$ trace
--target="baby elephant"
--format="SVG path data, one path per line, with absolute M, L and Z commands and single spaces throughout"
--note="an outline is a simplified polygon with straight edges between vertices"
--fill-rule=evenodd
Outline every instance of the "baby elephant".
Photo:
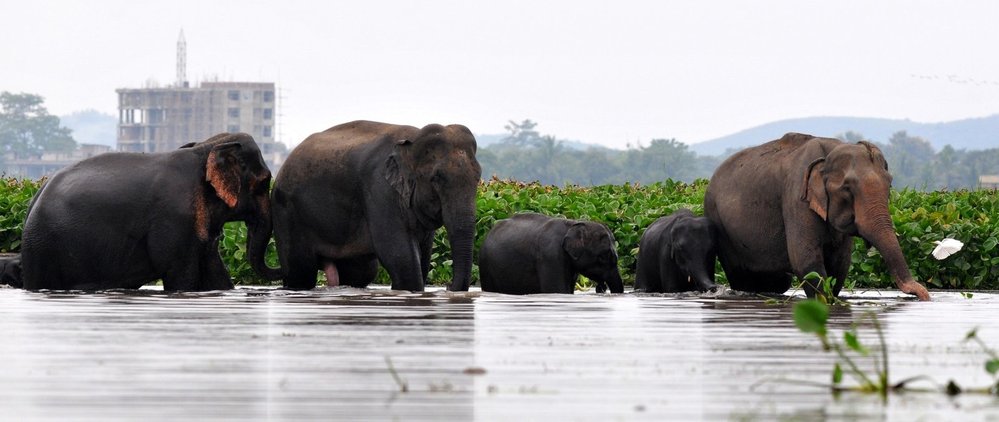
M 694 290 L 704 291 L 718 289 L 715 283 L 716 231 L 712 223 L 706 217 L 696 217 L 689 209 L 681 209 L 668 216 L 660 218 L 647 228 L 640 239 L 635 286 L 635 291 L 656 292 L 678 292 Z
M 20 254 L 0 254 L 0 284 L 5 284 L 14 287 L 22 287 L 21 276 L 21 271 Z
M 479 265 L 482 291 L 512 294 L 557 293 L 572 294 L 579 273 L 597 282 L 597 291 L 603 293 L 608 285 L 612 293 L 623 293 L 623 284 L 619 270 L 614 236 L 606 226 L 592 221 L 579 221 L 555 218 L 533 213 L 522 213 L 498 222 L 484 238 L 479 255 Z

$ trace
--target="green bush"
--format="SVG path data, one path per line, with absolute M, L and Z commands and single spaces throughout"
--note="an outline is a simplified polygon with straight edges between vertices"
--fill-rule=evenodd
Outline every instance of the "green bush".
M 16 252 L 20 250 L 21 237 L 24 221 L 27 214 L 27 209 L 31 199 L 40 187 L 41 183 L 36 181 L 3 177 L 0 181 L 0 252 Z
M 903 252 L 915 278 L 931 287 L 955 289 L 998 289 L 999 284 L 999 196 L 993 191 L 922 192 L 911 190 L 892 191 L 890 208 Z M 653 221 L 680 208 L 689 208 L 699 215 L 703 212 L 702 204 L 707 181 L 700 180 L 690 184 L 669 180 L 649 185 L 608 185 L 592 187 L 565 186 L 559 187 L 508 181 L 492 180 L 481 184 L 477 204 L 476 252 L 486 234 L 496 222 L 519 212 L 535 212 L 574 219 L 587 219 L 607 224 L 617 239 L 622 275 L 627 284 L 633 282 L 638 243 L 642 233 Z M 27 205 L 39 186 L 39 182 L 0 178 L 0 252 L 17 251 Z M 263 284 L 246 261 L 246 227 L 242 222 L 226 224 L 220 244 L 220 253 L 238 284 Z M 857 239 L 848 283 L 857 287 L 892 288 L 894 284 L 878 252 Z M 448 284 L 451 278 L 451 258 L 446 232 L 442 228 L 435 237 L 430 276 L 433 284 Z M 949 237 L 965 242 L 964 250 L 941 261 L 932 258 L 933 241 Z M 272 239 L 266 255 L 267 264 L 277 267 L 278 261 Z M 383 269 L 379 271 L 378 282 L 386 283 L 390 280 Z M 478 267 L 473 265 L 473 284 L 478 282 Z M 719 267 L 719 281 L 724 282 L 724 275 Z

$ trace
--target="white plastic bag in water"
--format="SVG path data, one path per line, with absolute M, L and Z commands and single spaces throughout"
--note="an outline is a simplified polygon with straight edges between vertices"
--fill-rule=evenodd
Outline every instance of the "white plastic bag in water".
M 946 238 L 942 240 L 933 242 L 937 245 L 932 252 L 932 254 L 937 260 L 942 260 L 955 253 L 961 250 L 964 244 L 958 240 L 950 238 Z

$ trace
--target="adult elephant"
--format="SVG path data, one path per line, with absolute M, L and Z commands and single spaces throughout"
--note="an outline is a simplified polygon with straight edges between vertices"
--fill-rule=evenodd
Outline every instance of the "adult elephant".
M 274 204 L 275 238 L 282 267 L 287 270 L 283 286 L 293 289 L 315 288 L 317 271 L 325 270 L 329 286 L 341 284 L 364 288 L 374 279 L 379 261 L 391 277 L 393 290 L 423 291 L 429 270 L 434 233 L 443 225 L 447 230 L 452 253 L 453 277 L 449 290 L 467 291 L 470 281 L 476 214 L 476 195 L 482 169 L 476 159 L 476 140 L 465 126 L 430 124 L 422 128 L 368 121 L 353 121 L 311 135 L 292 151 L 276 177 L 272 198 Z
M 22 238 L 22 267 L 23 287 L 30 290 L 49 289 L 99 290 L 113 288 L 136 288 L 161 278 L 164 290 L 198 291 L 231 289 L 233 284 L 218 251 L 218 242 L 224 222 L 240 220 L 248 222 L 248 257 L 253 268 L 265 279 L 280 278 L 280 270 L 271 270 L 264 264 L 264 254 L 271 232 L 270 202 L 268 196 L 271 175 L 251 135 L 224 133 L 170 152 L 149 154 L 110 153 L 83 160 L 56 173 L 37 193 L 29 207 Z
M 912 277 L 901 251 L 888 207 L 891 179 L 885 159 L 877 146 L 867 142 L 851 144 L 832 139 L 790 132 L 780 139 L 740 151 L 723 162 L 715 172 L 707 188 L 704 202 L 705 214 L 718 228 L 719 258 L 733 289 L 762 292 L 784 292 L 791 286 L 791 273 L 800 278 L 813 271 L 823 276 L 835 276 L 834 293 L 838 295 L 850 267 L 854 236 L 859 236 L 872 244 L 882 254 L 899 290 L 929 301 L 928 291 Z M 816 294 L 817 286 L 806 282 L 804 287 L 809 298 Z

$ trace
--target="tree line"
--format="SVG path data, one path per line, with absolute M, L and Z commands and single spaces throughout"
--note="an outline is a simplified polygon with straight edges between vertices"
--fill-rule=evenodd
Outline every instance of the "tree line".
M 674 139 L 654 139 L 647 145 L 630 146 L 623 151 L 599 147 L 574 148 L 552 135 L 542 135 L 537 129 L 538 123 L 528 119 L 521 122 L 510 121 L 505 127 L 508 132 L 499 142 L 480 148 L 477 154 L 485 178 L 496 177 L 558 186 L 571 185 L 585 186 L 632 183 L 648 184 L 669 179 L 687 182 L 709 178 L 720 163 L 735 151 L 731 150 L 721 156 L 703 156 L 689 150 L 688 146 Z M 893 179 L 893 187 L 930 191 L 941 190 L 975 189 L 979 187 L 979 175 L 999 175 L 999 148 L 973 151 L 953 149 L 949 145 L 936 152 L 928 140 L 899 131 L 893 134 L 886 143 L 874 141 L 886 156 Z M 850 131 L 834 136 L 850 143 L 865 139 L 863 134 Z
M 537 122 L 528 119 L 518 122 L 510 121 L 505 127 L 508 133 L 500 142 L 479 148 L 477 157 L 483 169 L 483 176 L 560 186 L 569 185 L 588 186 L 631 183 L 648 184 L 669 179 L 687 182 L 710 178 L 717 166 L 734 150 L 719 156 L 701 156 L 690 150 L 686 144 L 668 138 L 654 139 L 646 145 L 629 146 L 625 151 L 598 147 L 576 148 L 552 135 L 539 132 Z M 974 189 L 979 187 L 979 177 L 983 175 L 999 175 L 999 148 L 983 150 L 957 150 L 947 145 L 937 152 L 927 140 L 898 131 L 885 143 L 874 141 L 883 151 L 894 179 L 893 187 L 923 190 L 945 190 Z M 0 92 L 0 169 L 5 158 L 19 159 L 40 156 L 47 152 L 71 152 L 76 146 L 71 130 L 61 125 L 58 117 L 49 114 L 40 95 L 19 93 Z M 865 139 L 863 134 L 849 131 L 835 136 L 846 141 L 854 142 Z

